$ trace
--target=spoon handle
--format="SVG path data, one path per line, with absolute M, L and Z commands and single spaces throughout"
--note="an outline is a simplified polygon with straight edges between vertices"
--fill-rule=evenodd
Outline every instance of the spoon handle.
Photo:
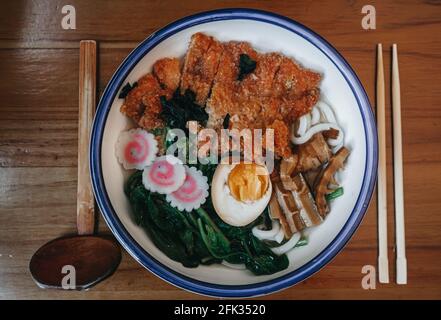
M 96 89 L 96 42 L 91 40 L 85 40 L 80 42 L 80 56 L 79 79 L 79 112 L 78 135 L 78 169 L 77 204 L 77 230 L 79 235 L 89 235 L 93 234 L 95 221 L 94 210 L 94 198 L 90 179 L 88 154 L 89 152 L 89 141 L 92 123 L 95 111 Z

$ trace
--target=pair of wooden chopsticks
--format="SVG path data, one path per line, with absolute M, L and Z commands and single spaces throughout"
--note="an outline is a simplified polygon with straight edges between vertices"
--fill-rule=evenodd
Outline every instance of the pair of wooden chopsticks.
M 396 260 L 396 282 L 399 284 L 407 284 L 407 265 L 405 249 L 404 205 L 403 186 L 402 142 L 401 117 L 400 85 L 399 76 L 397 50 L 397 45 L 393 43 L 392 50 L 392 100 L 393 122 L 394 174 L 395 220 Z M 386 149 L 385 96 L 382 45 L 378 43 L 377 50 L 377 121 L 379 145 L 379 161 L 377 190 L 378 196 L 378 230 L 379 252 L 378 258 L 379 278 L 380 283 L 389 283 L 389 279 L 387 235 L 387 218 Z

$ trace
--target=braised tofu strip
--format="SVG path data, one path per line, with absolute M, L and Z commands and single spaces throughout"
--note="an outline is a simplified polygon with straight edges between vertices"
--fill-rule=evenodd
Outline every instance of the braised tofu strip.
M 324 218 L 329 211 L 329 207 L 325 197 L 326 195 L 332 193 L 330 192 L 335 191 L 329 187 L 330 184 L 334 185 L 338 185 L 338 184 L 335 178 L 335 175 L 338 170 L 342 169 L 346 160 L 349 155 L 349 149 L 343 147 L 337 151 L 337 153 L 332 156 L 328 163 L 326 167 L 324 167 L 318 176 L 316 184 L 314 187 L 315 191 L 315 199 L 321 216 Z
M 289 224 L 288 224 L 286 216 L 279 203 L 275 190 L 273 190 L 269 205 L 269 211 L 271 218 L 279 221 L 281 226 L 284 233 L 285 238 L 288 239 L 293 235 L 293 230 L 292 232 Z
M 308 227 L 316 226 L 322 222 L 322 218 L 319 213 L 313 197 L 306 182 L 300 173 L 292 178 L 292 182 L 295 187 L 294 189 L 287 189 L 281 181 L 277 181 L 274 183 L 275 195 L 283 215 L 279 214 L 273 217 L 280 220 L 282 228 L 289 226 L 289 230 L 284 230 L 285 236 L 298 232 Z
M 305 172 L 319 168 L 320 166 L 329 161 L 329 160 L 332 155 L 332 153 L 329 147 L 324 138 L 322 133 L 316 133 L 310 140 L 303 144 L 298 146 L 295 151 L 298 156 L 298 161 L 296 169 L 299 172 Z

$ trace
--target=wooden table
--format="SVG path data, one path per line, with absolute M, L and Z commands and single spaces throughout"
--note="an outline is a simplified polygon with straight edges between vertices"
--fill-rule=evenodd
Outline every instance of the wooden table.
M 123 58 L 142 40 L 155 30 L 178 18 L 200 11 L 224 7 L 253 7 L 277 12 L 303 23 L 322 35 L 340 51 L 358 74 L 370 98 L 374 103 L 375 45 L 381 41 L 385 49 L 386 81 L 389 81 L 390 45 L 394 42 L 398 43 L 402 94 L 405 201 L 409 285 L 377 285 L 375 290 L 363 290 L 361 286 L 363 265 L 376 265 L 377 248 L 375 196 L 361 226 L 347 247 L 325 268 L 299 285 L 267 297 L 277 299 L 332 299 L 441 298 L 441 35 L 441 1 L 323 1 L 171 1 L 107 0 L 91 1 L 82 0 L 62 1 L 39 1 L 10 1 L 3 3 L 0 15 L 0 292 L 0 298 L 80 299 L 191 299 L 200 297 L 169 285 L 143 268 L 125 252 L 119 269 L 111 278 L 87 292 L 64 292 L 38 289 L 32 280 L 28 270 L 29 259 L 35 250 L 46 241 L 75 231 L 79 42 L 82 38 L 99 40 L 99 89 L 100 93 Z M 389 257 L 394 281 L 392 160 L 390 113 L 390 100 L 387 99 L 389 239 Z M 376 30 L 364 30 L 361 26 L 361 8 L 368 3 L 375 6 L 377 15 Z M 76 7 L 76 30 L 61 29 L 62 6 L 70 3 Z M 109 232 L 102 220 L 99 230 Z

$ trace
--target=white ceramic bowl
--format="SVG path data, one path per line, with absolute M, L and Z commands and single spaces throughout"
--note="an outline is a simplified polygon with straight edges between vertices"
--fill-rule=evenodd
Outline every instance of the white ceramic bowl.
M 369 102 L 363 87 L 354 72 L 338 52 L 322 38 L 307 28 L 287 18 L 266 12 L 246 9 L 228 9 L 202 13 L 182 19 L 167 26 L 149 37 L 131 52 L 115 73 L 105 91 L 99 105 L 93 127 L 90 154 L 91 173 L 95 195 L 100 209 L 108 225 L 123 247 L 140 263 L 161 278 L 184 289 L 211 296 L 236 297 L 254 296 L 270 293 L 291 286 L 316 272 L 332 259 L 345 245 L 361 222 L 372 194 L 377 171 L 377 141 L 375 125 Z M 267 276 L 256 276 L 245 270 L 233 270 L 221 265 L 201 266 L 194 268 L 187 268 L 169 258 L 156 248 L 143 229 L 136 225 L 131 215 L 128 201 L 123 191 L 123 186 L 128 174 L 119 164 L 113 152 L 118 133 L 130 127 L 129 119 L 119 112 L 122 101 L 117 96 L 122 86 L 128 82 L 132 83 L 151 70 L 152 63 L 165 56 L 184 57 L 191 35 L 196 32 L 205 32 L 222 41 L 237 40 L 249 41 L 260 52 L 277 51 L 294 58 L 304 66 L 319 71 L 324 75 L 321 84 L 322 98 L 335 108 L 337 120 L 345 132 L 345 144 L 351 151 L 345 170 L 339 175 L 345 194 L 331 203 L 331 211 L 324 223 L 312 230 L 307 246 L 297 248 L 289 253 L 290 264 L 287 270 Z

